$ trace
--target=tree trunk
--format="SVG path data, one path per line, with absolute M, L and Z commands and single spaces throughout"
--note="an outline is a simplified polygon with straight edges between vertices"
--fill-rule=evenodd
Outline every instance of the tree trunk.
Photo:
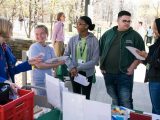
M 30 0 L 29 5 L 29 29 L 27 37 L 30 38 L 31 34 L 31 30 L 32 20 L 32 0 Z
M 72 23 L 70 23 L 69 26 L 69 32 L 72 32 Z
M 50 40 L 52 40 L 52 36 L 53 24 L 53 12 L 52 14 L 51 12 L 50 17 L 51 28 L 50 31 Z

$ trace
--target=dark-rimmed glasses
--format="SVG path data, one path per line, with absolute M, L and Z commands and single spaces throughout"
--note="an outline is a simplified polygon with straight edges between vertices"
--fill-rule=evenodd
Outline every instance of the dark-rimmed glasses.
M 129 20 L 122 20 L 123 23 L 131 23 L 133 21 Z
M 85 23 L 76 23 L 77 26 L 86 25 Z

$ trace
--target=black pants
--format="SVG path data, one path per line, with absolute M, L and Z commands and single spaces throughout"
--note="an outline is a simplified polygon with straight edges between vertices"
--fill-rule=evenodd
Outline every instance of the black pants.
M 90 99 L 90 97 L 92 82 L 93 76 L 88 77 L 89 86 L 88 84 L 88 86 L 84 86 L 74 81 L 74 77 L 72 77 L 70 76 L 71 81 L 73 89 L 73 92 L 76 93 L 81 94 L 86 96 L 86 99 Z M 79 74 L 81 74 L 85 76 L 86 76 L 86 73 L 84 72 L 79 72 Z
M 152 37 L 149 37 L 147 36 L 146 44 L 149 43 L 151 44 L 152 42 Z

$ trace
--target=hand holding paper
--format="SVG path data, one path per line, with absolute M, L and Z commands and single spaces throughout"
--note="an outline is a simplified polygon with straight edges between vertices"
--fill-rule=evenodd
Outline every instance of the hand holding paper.
M 78 74 L 78 75 L 74 77 L 74 81 L 84 86 L 88 86 L 89 84 L 89 83 L 86 77 L 80 74 Z
M 142 52 L 136 48 L 130 46 L 126 46 L 126 47 L 137 59 L 141 60 L 145 60 L 145 57 L 140 55 L 137 51 Z
M 78 71 L 77 68 L 72 68 L 70 71 L 72 77 L 77 76 L 78 75 Z
M 46 60 L 45 63 L 53 63 L 59 61 L 66 61 L 68 57 L 69 56 L 60 56 L 62 57 L 57 57 Z
M 149 54 L 144 51 L 137 50 L 136 52 L 141 56 L 145 58 L 147 58 L 148 55 Z

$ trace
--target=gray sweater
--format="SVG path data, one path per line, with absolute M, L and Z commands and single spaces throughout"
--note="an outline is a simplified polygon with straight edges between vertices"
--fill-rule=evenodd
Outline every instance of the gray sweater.
M 76 56 L 76 49 L 77 45 L 80 40 L 81 39 L 79 35 L 73 36 L 69 41 L 68 45 L 65 50 L 64 55 L 65 56 L 69 56 L 69 59 L 67 59 L 66 64 L 68 67 L 69 71 L 73 68 L 75 67 L 79 70 L 77 71 L 82 71 L 86 72 L 86 76 L 88 77 L 93 75 L 95 71 L 95 65 L 97 65 L 99 60 L 99 44 L 97 39 L 92 33 L 88 33 L 90 34 L 86 37 L 87 49 L 88 47 L 87 52 L 87 58 L 86 62 L 81 64 L 77 63 Z

